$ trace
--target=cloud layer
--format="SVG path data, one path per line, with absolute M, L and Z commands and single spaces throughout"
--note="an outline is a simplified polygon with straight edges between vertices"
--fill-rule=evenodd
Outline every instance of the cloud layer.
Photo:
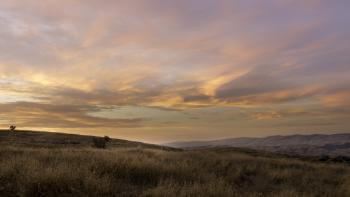
M 300 2 L 292 1 L 238 1 L 225 0 L 217 2 L 206 0 L 151 0 L 142 2 L 83 0 L 68 1 L 50 0 L 2 0 L 0 7 L 0 126 L 5 127 L 13 122 L 24 128 L 72 129 L 83 134 L 87 127 L 99 130 L 115 131 L 113 135 L 118 136 L 118 131 L 124 132 L 122 137 L 133 139 L 137 136 L 152 141 L 194 138 L 279 134 L 310 131 L 315 132 L 346 132 L 350 125 L 345 121 L 349 118 L 350 78 L 350 30 L 348 9 L 350 2 L 341 0 L 337 2 L 314 0 Z M 132 128 L 135 133 L 126 133 Z

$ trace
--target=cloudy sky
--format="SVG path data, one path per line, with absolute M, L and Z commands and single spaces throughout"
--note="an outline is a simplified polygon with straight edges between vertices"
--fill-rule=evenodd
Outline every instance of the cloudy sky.
M 350 132 L 350 0 L 307 0 L 303 1 L 291 0 L 150 0 L 134 1 L 112 0 L 0 0 L 0 128 L 8 128 L 8 124 L 16 124 L 19 128 L 87 134 L 102 135 L 156 143 L 178 140 L 209 139 L 230 137 L 322 133 Z

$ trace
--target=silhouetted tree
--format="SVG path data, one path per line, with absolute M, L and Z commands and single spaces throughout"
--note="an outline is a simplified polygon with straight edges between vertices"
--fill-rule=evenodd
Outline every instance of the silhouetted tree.
M 16 128 L 16 126 L 15 125 L 11 125 L 9 128 L 10 131 L 14 132 Z

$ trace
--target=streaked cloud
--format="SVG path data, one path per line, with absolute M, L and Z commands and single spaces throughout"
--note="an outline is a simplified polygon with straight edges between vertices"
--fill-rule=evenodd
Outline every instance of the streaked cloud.
M 104 128 L 109 130 L 127 128 L 134 129 L 137 134 L 131 132 L 129 138 L 137 139 L 143 136 L 149 140 L 170 140 L 187 136 L 181 132 L 186 130 L 189 139 L 201 136 L 208 137 L 279 134 L 298 131 L 303 132 L 308 129 L 317 132 L 339 131 L 344 133 L 350 126 L 345 120 L 349 115 L 350 65 L 350 31 L 348 10 L 350 3 L 346 1 L 333 2 L 316 0 L 304 1 L 246 1 L 172 0 L 156 0 L 132 2 L 113 0 L 102 1 L 90 0 L 61 1 L 57 0 L 2 0 L 0 4 L 0 121 L 2 128 L 14 121 L 25 128 L 73 129 L 84 134 L 86 128 Z M 316 124 L 326 120 L 330 124 Z M 153 138 L 148 133 L 161 135 Z M 129 137 L 126 132 L 123 137 Z
M 65 105 L 43 104 L 34 103 L 26 102 L 16 102 L 14 103 L 1 104 L 0 107 L 2 111 L 1 114 L 7 116 L 8 118 L 16 120 L 17 126 L 36 128 L 94 128 L 117 127 L 138 127 L 142 121 L 141 119 L 121 119 L 105 118 L 90 116 L 86 114 L 88 113 L 101 111 L 101 108 L 95 106 L 79 105 Z M 8 126 L 6 124 L 0 126 Z

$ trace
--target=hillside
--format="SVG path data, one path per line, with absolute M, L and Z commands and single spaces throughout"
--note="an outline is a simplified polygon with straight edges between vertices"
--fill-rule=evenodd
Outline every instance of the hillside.
M 302 135 L 280 136 L 273 136 L 262 138 L 235 138 L 219 140 L 207 141 L 199 141 L 179 142 L 169 143 L 164 145 L 168 146 L 180 148 L 217 147 L 226 146 L 229 147 L 239 147 L 250 148 L 260 150 L 265 150 L 274 152 L 283 153 L 302 155 L 309 155 L 313 156 L 318 155 L 339 155 L 350 156 L 350 134 L 344 134 L 322 135 L 319 134 L 315 135 Z
M 208 148 L 181 151 L 177 149 L 123 140 L 113 139 L 106 149 L 93 148 L 91 140 L 92 136 L 84 136 L 54 133 L 19 131 L 12 133 L 1 131 L 0 136 L 0 196 L 119 196 L 132 197 L 137 196 L 154 197 L 217 196 L 221 197 L 242 196 L 269 196 L 284 197 L 307 196 L 350 196 L 350 166 L 344 163 L 337 163 L 330 161 L 323 161 L 316 159 L 303 159 L 239 148 Z
M 5 146 L 7 145 L 19 147 L 30 147 L 53 148 L 72 148 L 70 147 L 80 148 L 93 147 L 93 136 L 79 135 L 73 134 L 59 133 L 49 132 L 27 131 L 19 131 L 11 132 L 7 130 L 0 130 L 0 146 Z M 116 148 L 120 147 L 127 148 L 136 148 L 134 147 L 143 148 L 158 149 L 177 150 L 174 148 L 150 144 L 125 140 L 117 139 L 112 139 L 108 144 L 108 148 Z

